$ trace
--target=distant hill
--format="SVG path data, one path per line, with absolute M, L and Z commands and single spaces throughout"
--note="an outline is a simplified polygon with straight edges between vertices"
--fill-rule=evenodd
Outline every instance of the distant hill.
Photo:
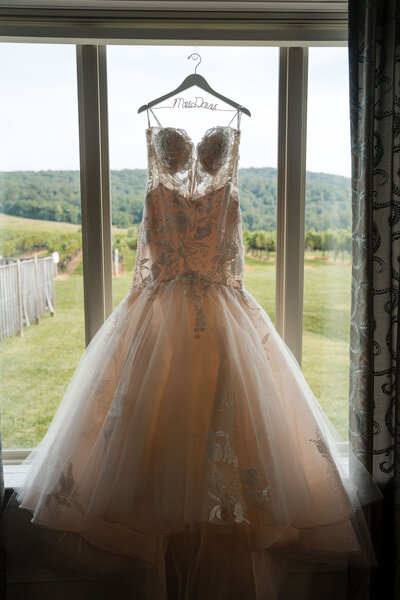
M 0 212 L 21 217 L 73 223 L 81 223 L 79 171 L 63 171 L 24 171 L 0 172 Z M 345 177 L 321 173 L 308 172 L 306 190 L 306 230 L 313 228 L 318 231 L 341 228 L 351 227 L 351 193 L 350 180 Z M 255 230 L 260 229 L 272 231 L 276 229 L 276 169 L 266 167 L 262 168 L 239 168 L 239 190 L 243 224 L 243 229 Z M 133 223 L 140 223 L 146 186 L 147 171 L 142 169 L 111 171 L 112 223 L 119 227 L 128 227 Z

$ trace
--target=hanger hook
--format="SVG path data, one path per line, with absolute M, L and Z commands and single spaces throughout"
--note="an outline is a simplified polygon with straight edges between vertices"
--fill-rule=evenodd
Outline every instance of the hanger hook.
M 199 54 L 197 53 L 192 53 L 188 58 L 188 59 L 193 58 L 193 60 L 199 59 L 199 61 L 196 66 L 195 69 L 195 75 L 197 70 L 197 69 L 201 62 L 201 58 Z

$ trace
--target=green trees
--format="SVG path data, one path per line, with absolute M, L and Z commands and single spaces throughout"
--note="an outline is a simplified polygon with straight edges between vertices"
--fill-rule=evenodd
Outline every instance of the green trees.
M 276 232 L 260 230 L 253 231 L 243 230 L 243 241 L 246 251 L 252 255 L 261 257 L 265 252 L 268 259 L 269 257 L 269 253 L 276 250 Z
M 320 251 L 324 259 L 326 251 L 333 251 L 333 260 L 337 260 L 339 254 L 342 261 L 345 259 L 345 253 L 351 254 L 351 228 L 334 230 L 329 228 L 324 231 L 316 231 L 310 228 L 305 234 L 305 249 L 314 252 Z M 276 251 L 276 232 L 261 230 L 251 231 L 247 230 L 243 230 L 243 241 L 246 253 L 259 258 L 270 258 L 270 253 Z
M 21 171 L 19 172 L 0 172 L 0 212 L 11 215 L 37 219 L 73 223 L 81 223 L 80 202 L 80 184 L 78 171 Z M 306 230 L 322 231 L 348 229 L 351 223 L 351 203 L 350 180 L 344 177 L 319 173 L 307 173 L 306 196 Z M 272 232 L 276 230 L 277 191 L 276 187 L 277 175 L 276 168 L 239 168 L 239 194 L 241 207 L 243 230 Z M 143 169 L 111 171 L 111 194 L 112 222 L 115 227 L 128 228 L 140 224 L 146 188 L 147 171 Z M 260 239 L 258 244 L 266 245 Z
M 322 255 L 324 258 L 326 250 L 334 250 L 334 260 L 336 260 L 338 254 L 340 251 L 342 260 L 344 260 L 344 252 L 351 252 L 351 228 L 334 230 L 330 228 L 325 231 L 316 231 L 313 229 L 308 230 L 305 235 L 305 245 L 306 249 L 317 251 L 322 251 Z
M 6 214 L 28 218 L 73 223 L 80 223 L 81 216 L 80 211 L 80 190 L 79 173 L 74 171 L 22 171 L 18 172 L 0 173 L 0 211 Z
M 67 232 L 49 231 L 44 228 L 42 231 L 30 230 L 29 227 L 21 228 L 21 232 L 10 229 L 2 228 L 2 237 L 0 247 L 0 254 L 5 257 L 16 258 L 42 252 L 46 254 L 58 251 L 60 259 L 59 268 L 62 271 L 76 252 L 82 248 L 81 234 L 80 230 L 73 232 Z

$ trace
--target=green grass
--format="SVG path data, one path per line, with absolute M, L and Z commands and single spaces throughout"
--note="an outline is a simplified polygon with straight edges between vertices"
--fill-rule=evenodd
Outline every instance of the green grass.
M 60 222 L 26 218 L 9 215 L 0 212 L 0 225 L 2 229 L 4 228 L 17 231 L 22 231 L 25 233 L 28 231 L 43 231 L 41 230 L 52 231 L 73 232 L 79 230 L 81 226 L 77 224 L 73 224 L 64 222 Z
M 4 448 L 35 446 L 44 435 L 69 382 L 84 348 L 83 292 L 82 268 L 82 264 L 68 278 L 55 280 L 56 300 L 56 313 L 54 317 L 47 315 L 43 317 L 40 324 L 24 328 L 24 336 L 7 338 L 0 343 L 0 356 L 2 399 L 2 435 Z M 303 356 L 302 368 L 304 375 L 324 410 L 346 440 L 348 437 L 348 355 L 350 296 L 350 265 L 307 259 L 305 265 Z M 275 322 L 275 262 L 245 257 L 245 286 Z M 130 288 L 135 255 L 134 251 L 130 251 L 126 256 L 127 275 L 113 279 L 114 306 L 118 305 Z
M 83 284 L 81 268 L 66 279 L 55 280 L 55 299 L 56 313 L 52 318 L 48 313 L 41 319 L 40 324 L 32 324 L 30 328 L 24 327 L 23 338 L 15 336 L 3 340 L 0 344 L 0 356 L 2 399 L 2 438 L 4 448 L 25 447 L 34 447 L 44 435 L 71 378 L 84 347 Z
M 348 439 L 348 383 L 349 377 L 348 344 L 340 340 L 329 338 L 323 335 L 303 330 L 303 347 L 302 370 L 305 377 L 312 390 L 328 417 L 347 441 Z
M 246 256 L 245 261 L 244 285 L 247 290 L 257 301 L 268 314 L 275 324 L 275 261 L 265 261 L 252 258 Z
M 64 222 L 52 221 L 19 217 L 0 213 L 0 222 L 1 234 L 3 235 L 4 229 L 18 231 L 23 231 L 24 235 L 27 232 L 42 231 L 46 231 L 50 232 L 57 231 L 65 233 L 78 231 L 81 227 L 81 225 Z M 118 228 L 113 226 L 112 229 L 113 232 L 127 232 L 127 229 Z
M 304 285 L 302 370 L 313 391 L 327 415 L 345 439 L 348 439 L 348 408 L 349 372 L 350 303 L 351 269 L 350 263 L 334 263 L 305 259 Z

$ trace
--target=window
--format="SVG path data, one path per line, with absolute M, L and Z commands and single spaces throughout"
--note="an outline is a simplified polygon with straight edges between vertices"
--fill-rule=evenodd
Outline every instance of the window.
M 309 57 L 307 139 L 307 163 L 305 219 L 304 301 L 303 324 L 303 372 L 325 412 L 344 437 L 348 440 L 348 393 L 351 275 L 351 189 L 350 174 L 351 166 L 347 48 L 310 48 Z
M 245 263 L 245 286 L 274 320 L 275 313 L 277 154 L 279 48 L 220 47 L 204 47 L 199 50 L 202 62 L 197 71 L 203 73 L 211 87 L 232 99 L 251 107 L 252 117 L 242 116 L 241 128 L 243 132 L 240 149 L 239 189 L 246 254 Z M 147 153 L 144 130 L 147 125 L 147 114 L 137 112 L 140 106 L 178 86 L 189 73 L 193 72 L 199 61 L 187 60 L 194 46 L 132 46 L 116 45 L 107 47 L 107 68 L 110 144 L 111 194 L 113 229 L 113 299 L 115 307 L 128 291 L 131 284 L 138 230 L 142 212 L 146 180 Z M 237 126 L 234 108 L 218 100 L 216 110 L 192 108 L 184 108 L 172 98 L 158 105 L 153 109 L 162 125 L 186 128 L 196 142 L 200 140 L 205 130 L 214 125 L 227 124 L 233 119 L 232 126 Z M 215 97 L 193 87 L 181 95 L 187 100 L 215 105 Z M 157 77 L 148 74 L 157 68 Z M 225 64 L 226 68 L 221 74 L 220 65 Z M 151 114 L 151 124 L 157 125 Z M 263 70 L 266 76 L 258 77 Z M 241 74 L 238 82 L 237 72 Z
M 1 79 L 0 122 L 1 137 L 0 152 L 0 226 L 2 242 L 0 268 L 1 313 L 0 318 L 0 385 L 2 392 L 2 448 L 16 450 L 36 447 L 45 433 L 84 349 L 84 328 L 79 157 L 79 148 L 76 85 L 76 59 L 74 46 L 59 44 L 1 44 L 0 48 Z
M 78 114 L 95 112 L 97 128 L 89 128 L 84 119 L 80 119 L 81 178 L 85 184 L 82 197 L 82 241 L 86 254 L 86 265 L 82 265 L 85 281 L 91 279 L 84 292 L 86 340 L 90 338 L 112 309 L 112 293 L 115 305 L 125 294 L 130 284 L 134 255 L 134 247 L 125 265 L 125 275 L 112 278 L 111 248 L 112 244 L 111 227 L 107 220 L 110 209 L 108 194 L 108 128 L 109 132 L 111 176 L 111 213 L 123 212 L 117 196 L 118 178 L 114 173 L 136 168 L 143 169 L 145 165 L 134 166 L 136 135 L 131 135 L 136 122 L 141 124 L 138 145 L 143 153 L 143 114 L 137 116 L 138 96 L 146 92 L 144 103 L 164 89 L 171 89 L 171 77 L 167 78 L 165 85 L 155 81 L 154 94 L 148 86 L 144 91 L 144 76 L 139 74 L 145 67 L 137 61 L 138 51 L 150 60 L 153 53 L 169 58 L 174 52 L 193 51 L 191 43 L 194 30 L 210 85 L 214 84 L 212 71 L 222 55 L 247 55 L 249 69 L 261 98 L 251 98 L 245 83 L 242 91 L 227 75 L 225 84 L 214 85 L 233 98 L 250 98 L 247 105 L 258 109 L 246 123 L 247 139 L 245 143 L 250 147 L 258 144 L 261 129 L 265 146 L 257 158 L 245 158 L 245 146 L 241 152 L 242 181 L 247 169 L 272 169 L 271 173 L 263 172 L 261 181 L 265 184 L 270 175 L 269 194 L 261 189 L 260 196 L 268 209 L 268 219 L 256 227 L 269 233 L 277 227 L 277 236 L 282 238 L 282 231 L 279 227 L 279 209 L 270 199 L 277 195 L 277 204 L 287 213 L 287 199 L 280 175 L 289 155 L 299 172 L 305 174 L 305 167 L 285 139 L 282 123 L 296 129 L 300 140 L 305 141 L 304 123 L 289 118 L 294 105 L 305 98 L 305 87 L 296 79 L 294 70 L 284 69 L 285 52 L 280 52 L 278 75 L 278 45 L 285 50 L 287 56 L 297 55 L 306 66 L 307 46 L 326 43 L 344 45 L 346 36 L 346 18 L 338 13 L 323 16 L 324 24 L 319 29 L 313 25 L 296 28 L 296 18 L 288 17 L 292 24 L 290 28 L 276 16 L 273 21 L 248 15 L 239 20 L 229 19 L 220 14 L 220 21 L 198 26 L 195 14 L 184 22 L 169 21 L 167 41 L 165 21 L 149 13 L 140 24 L 128 18 L 106 30 L 93 11 L 88 27 L 82 22 L 80 29 L 81 40 L 75 38 L 76 27 L 67 14 L 58 31 L 49 23 L 43 26 L 41 35 L 54 38 L 54 44 L 44 46 L 49 50 L 67 48 L 71 57 L 71 73 L 75 67 L 75 44 L 78 44 L 78 105 L 76 105 L 76 84 L 67 85 L 71 99 L 70 106 L 77 106 L 71 131 L 76 131 L 75 164 L 64 168 L 78 170 Z M 282 328 L 293 312 L 288 298 L 293 297 L 291 290 L 296 289 L 302 300 L 303 277 L 288 258 L 297 252 L 297 247 L 291 236 L 286 236 L 281 261 L 274 264 L 274 250 L 254 248 L 255 255 L 246 257 L 248 268 L 244 284 L 275 320 L 278 330 L 290 342 L 288 331 L 295 332 L 301 344 L 289 344 L 296 354 L 301 348 L 302 328 L 299 318 L 293 319 L 293 327 Z M 9 41 L 1 45 L 9 52 L 17 46 L 9 40 L 19 34 L 17 19 L 2 28 Z M 128 94 L 129 101 L 123 121 L 128 124 L 124 131 L 115 103 L 123 94 Z M 134 240 L 134 223 L 124 222 L 122 214 L 115 227 Z M 182 59 L 181 70 L 174 80 L 181 81 L 189 70 L 189 64 Z M 304 328 L 306 332 L 308 283 L 305 279 Z M 243 228 L 253 228 L 254 222 L 244 215 Z M 64 35 L 71 43 L 63 46 L 55 35 Z M 38 34 L 27 25 L 24 32 L 32 38 Z M 104 47 L 95 43 L 107 42 L 107 72 Z M 7 364 L 2 360 L 3 377 L 8 377 Z M 55 103 L 47 112 L 48 120 L 53 116 Z M 301 203 L 301 185 L 297 196 L 292 201 Z M 292 284 L 282 286 L 282 269 L 285 269 L 284 280 Z M 276 316 L 273 308 L 276 276 Z M 54 127 L 61 145 L 61 128 Z M 306 344 L 304 350 L 305 369 L 308 361 Z M 297 241 L 301 240 L 301 223 L 297 223 L 299 230 Z M 10 446 L 5 441 L 5 460 Z M 41 45 L 37 43 L 30 44 L 32 51 Z M 119 232 L 114 228 L 114 246 Z M 296 308 L 303 315 L 301 301 Z M 15 136 L 8 136 L 11 147 Z M 86 42 L 95 35 L 93 45 Z M 1 171 L 13 170 L 2 165 Z M 310 49 L 310 66 L 314 59 Z M 33 127 L 32 116 L 27 125 Z M 33 164 L 24 168 L 37 169 Z M 298 94 L 290 95 L 292 91 L 298 89 Z M 108 78 L 108 99 L 107 94 L 106 73 Z M 52 73 L 55 82 L 58 73 Z M 3 405 L 3 431 L 5 418 Z M 38 418 L 44 417 L 40 409 Z M 258 26 L 248 26 L 249 21 Z M 233 65 L 234 72 L 241 71 Z

